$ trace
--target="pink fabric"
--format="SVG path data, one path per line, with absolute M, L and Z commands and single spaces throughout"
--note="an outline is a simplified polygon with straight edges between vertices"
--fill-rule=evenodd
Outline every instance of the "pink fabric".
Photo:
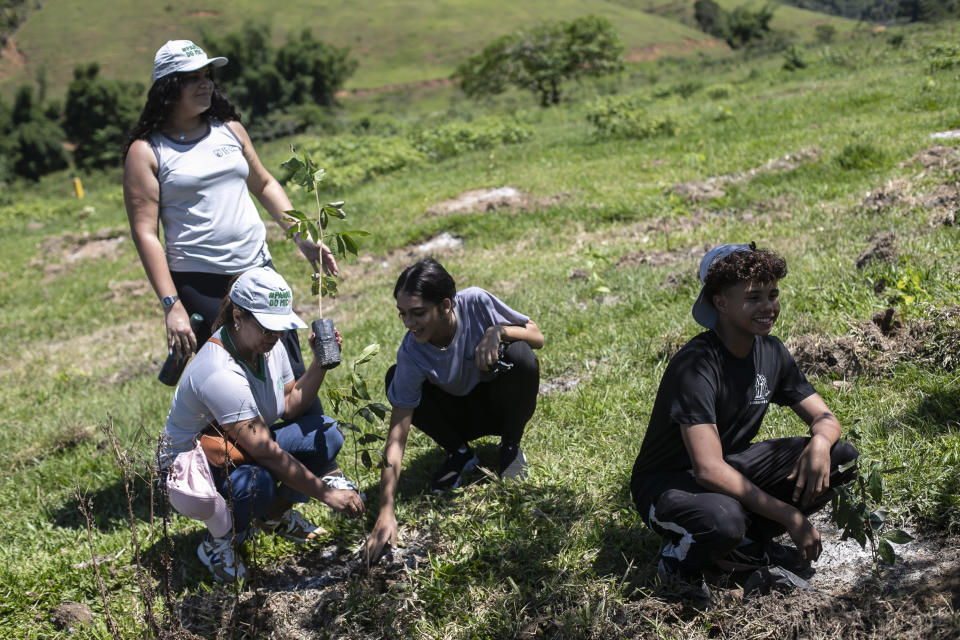
M 205 522 L 213 537 L 223 537 L 231 530 L 232 520 L 224 498 L 217 492 L 207 459 L 198 441 L 193 450 L 179 453 L 171 466 L 167 479 L 167 487 L 170 504 L 182 515 Z

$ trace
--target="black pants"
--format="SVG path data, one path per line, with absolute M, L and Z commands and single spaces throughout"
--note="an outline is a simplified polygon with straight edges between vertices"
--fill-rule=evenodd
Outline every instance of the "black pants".
M 171 275 L 181 301 L 188 314 L 199 313 L 204 319 L 196 336 L 198 349 L 211 337 L 212 324 L 216 319 L 222 299 L 228 294 L 228 284 L 235 274 L 220 274 L 197 272 L 180 272 L 172 271 Z M 299 378 L 306 372 L 296 329 L 286 332 L 281 340 L 288 354 L 294 377 Z M 273 267 L 272 261 L 263 266 Z
M 448 452 L 453 452 L 470 441 L 486 435 L 500 435 L 505 444 L 519 444 L 526 425 L 534 413 L 539 387 L 539 363 L 531 348 L 525 341 L 509 342 L 503 360 L 513 364 L 512 369 L 499 373 L 492 381 L 479 383 L 466 396 L 455 396 L 426 381 L 422 386 L 420 404 L 413 412 L 412 423 L 429 436 Z M 396 370 L 396 364 L 387 371 L 385 384 L 388 389 Z
M 712 492 L 697 483 L 691 470 L 670 473 L 646 475 L 635 473 L 631 481 L 631 489 L 636 506 L 647 525 L 668 543 L 663 553 L 677 559 L 682 570 L 692 571 L 708 566 L 738 546 L 746 536 L 755 541 L 769 540 L 785 532 L 785 527 L 766 518 L 746 511 L 739 501 L 724 494 Z M 830 501 L 833 491 L 827 492 L 810 505 L 802 507 L 791 499 L 795 483 L 786 479 L 810 438 L 792 437 L 764 441 L 753 444 L 744 451 L 724 457 L 725 461 L 765 492 L 780 500 L 796 507 L 806 515 L 816 512 Z M 857 458 L 858 451 L 847 442 L 838 442 L 831 449 L 830 487 L 837 487 L 851 480 L 857 471 L 853 468 L 841 473 L 838 468 Z

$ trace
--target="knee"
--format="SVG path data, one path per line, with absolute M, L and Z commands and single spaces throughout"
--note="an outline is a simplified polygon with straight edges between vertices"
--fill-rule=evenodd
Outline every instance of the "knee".
M 517 373 L 539 375 L 539 362 L 533 350 L 530 345 L 523 341 L 518 341 L 507 344 L 504 357 L 506 361 L 512 363 Z
M 229 503 L 231 496 L 234 501 L 251 501 L 256 504 L 270 504 L 276 499 L 277 482 L 270 471 L 260 465 L 244 465 L 230 475 L 229 482 L 226 486 L 228 502 Z
M 323 431 L 318 433 L 318 438 L 322 437 L 324 439 L 323 443 L 318 442 L 317 445 L 318 450 L 321 450 L 321 445 L 327 451 L 327 457 L 331 459 L 335 458 L 341 449 L 344 443 L 344 437 L 336 422 L 331 421 Z
M 831 477 L 831 484 L 835 486 L 845 484 L 854 478 L 857 472 L 856 466 L 852 466 L 843 472 L 839 472 L 839 468 L 856 460 L 859 456 L 859 452 L 853 445 L 846 441 L 838 441 L 831 450 L 831 466 L 836 469 L 836 476 Z

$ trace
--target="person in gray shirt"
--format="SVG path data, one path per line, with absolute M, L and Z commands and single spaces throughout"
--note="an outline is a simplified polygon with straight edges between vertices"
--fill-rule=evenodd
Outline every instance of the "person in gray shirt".
M 542 347 L 545 339 L 536 324 L 527 316 L 516 311 L 485 290 L 473 286 L 458 292 L 450 274 L 434 258 L 426 258 L 404 269 L 393 290 L 400 318 L 408 330 L 397 352 L 397 362 L 386 374 L 386 391 L 392 410 L 382 473 L 379 516 L 365 547 L 368 558 L 377 556 L 387 543 L 395 547 L 397 534 L 394 500 L 406 439 L 413 424 L 444 448 L 448 455 L 431 482 L 431 491 L 435 493 L 458 487 L 464 474 L 480 462 L 468 442 L 485 435 L 501 436 L 499 470 L 501 478 L 524 477 L 527 461 L 519 445 L 526 425 L 534 413 L 539 385 L 539 363 L 532 350 Z

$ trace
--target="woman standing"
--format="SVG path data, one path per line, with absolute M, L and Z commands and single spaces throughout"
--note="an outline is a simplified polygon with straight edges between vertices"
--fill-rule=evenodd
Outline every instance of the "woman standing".
M 521 477 L 526 474 L 526 459 L 519 445 L 526 425 L 534 413 L 539 386 L 539 363 L 532 350 L 542 347 L 545 339 L 536 324 L 528 317 L 515 311 L 484 289 L 473 287 L 457 292 L 452 276 L 433 258 L 426 258 L 402 271 L 394 290 L 399 317 L 408 330 L 398 350 L 397 362 L 386 374 L 386 390 L 392 409 L 381 480 L 380 513 L 365 547 L 368 558 L 378 555 L 385 544 L 396 545 L 397 528 L 394 501 L 407 436 L 413 424 L 447 451 L 447 457 L 430 482 L 434 494 L 460 486 L 463 474 L 480 462 L 468 442 L 489 434 L 501 437 L 498 471 L 501 478 Z
M 233 279 L 215 322 L 215 333 L 188 364 L 174 394 L 161 441 L 159 461 L 162 472 L 170 472 L 179 454 L 190 452 L 204 433 L 213 441 L 205 447 L 216 491 L 224 498 L 231 517 L 214 527 L 198 548 L 198 556 L 218 580 L 231 581 L 245 577 L 245 568 L 235 549 L 253 527 L 302 543 L 313 539 L 323 531 L 290 507 L 314 497 L 337 511 L 356 517 L 365 512 L 362 498 L 354 484 L 342 476 L 336 458 L 344 440 L 335 422 L 330 417 L 310 411 L 326 372 L 315 360 L 299 379 L 294 380 L 286 351 L 278 342 L 283 332 L 307 327 L 293 311 L 292 293 L 284 279 L 271 268 L 255 268 Z
M 282 213 L 294 208 L 281 186 L 262 165 L 235 108 L 214 85 L 213 68 L 227 64 L 226 57 L 209 58 L 201 48 L 187 40 L 169 41 L 156 52 L 152 81 L 145 106 L 124 147 L 123 193 L 132 235 L 145 271 L 164 309 L 168 346 L 181 354 L 193 352 L 210 336 L 212 322 L 232 276 L 254 267 L 273 264 L 266 242 L 266 230 L 251 196 L 251 192 L 282 228 L 290 226 Z M 322 255 L 323 268 L 334 274 L 338 269 L 332 253 L 324 246 L 321 251 L 311 240 L 297 237 L 297 244 L 316 270 Z M 283 337 L 296 378 L 303 374 L 304 366 L 295 330 Z M 197 312 L 205 319 L 197 335 L 190 329 L 189 316 Z M 158 223 L 163 225 L 164 244 L 158 236 Z

